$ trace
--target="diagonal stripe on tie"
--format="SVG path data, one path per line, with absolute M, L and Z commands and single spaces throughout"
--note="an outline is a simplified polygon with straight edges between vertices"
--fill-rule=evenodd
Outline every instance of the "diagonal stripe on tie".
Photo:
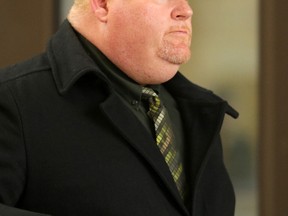
M 183 199 L 185 198 L 185 185 L 186 183 L 183 170 L 183 166 L 181 160 L 180 153 L 176 149 L 174 145 L 174 135 L 171 126 L 166 108 L 162 105 L 160 99 L 156 93 L 150 88 L 142 87 L 142 95 L 143 99 L 149 102 L 149 107 L 148 116 L 153 120 L 155 129 L 156 139 L 156 143 L 166 162 L 169 168 L 177 187 L 180 194 Z

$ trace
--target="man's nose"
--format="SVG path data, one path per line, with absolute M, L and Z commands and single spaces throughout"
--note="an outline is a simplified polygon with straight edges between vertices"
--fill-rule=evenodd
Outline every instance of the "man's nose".
M 176 3 L 177 1 L 176 5 L 171 14 L 171 17 L 176 20 L 185 20 L 191 18 L 192 14 L 193 16 L 193 11 L 191 7 L 188 2 L 188 0 L 177 0 Z

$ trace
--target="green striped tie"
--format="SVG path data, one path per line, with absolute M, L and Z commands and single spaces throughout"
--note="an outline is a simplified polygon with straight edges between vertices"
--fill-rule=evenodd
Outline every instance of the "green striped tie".
M 184 200 L 185 194 L 184 188 L 185 184 L 185 180 L 183 168 L 179 151 L 177 151 L 174 145 L 174 135 L 171 126 L 170 120 L 166 109 L 161 103 L 160 99 L 156 93 L 150 88 L 142 87 L 142 99 L 143 99 L 149 102 L 149 107 L 148 116 L 153 120 L 155 129 L 157 146 L 159 147 L 160 151 L 164 157 L 166 162 L 168 166 L 181 196 Z

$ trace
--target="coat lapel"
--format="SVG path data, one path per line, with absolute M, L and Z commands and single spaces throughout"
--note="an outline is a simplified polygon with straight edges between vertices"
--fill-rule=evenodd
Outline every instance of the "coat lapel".
M 195 193 L 197 189 L 197 182 L 201 177 L 201 172 L 205 167 L 205 163 L 209 156 L 209 149 L 214 141 L 220 133 L 220 129 L 224 118 L 225 112 L 227 105 L 224 101 L 216 103 L 203 103 L 193 102 L 185 100 L 178 100 L 179 108 L 182 115 L 186 144 L 184 148 L 186 153 L 185 157 L 187 178 L 188 178 L 190 193 L 190 200 L 193 201 Z M 189 208 L 192 208 L 192 201 L 189 206 Z
M 169 91 L 176 101 L 182 118 L 185 137 L 185 144 L 184 148 L 185 156 L 185 170 L 188 179 L 190 192 L 189 203 L 187 203 L 188 211 L 193 212 L 193 204 L 196 200 L 195 195 L 196 195 L 198 182 L 201 181 L 202 172 L 206 167 L 206 163 L 210 157 L 209 151 L 219 136 L 220 130 L 224 117 L 225 113 L 230 114 L 232 117 L 237 118 L 238 114 L 233 108 L 229 106 L 227 102 L 215 95 L 210 91 L 200 87 L 192 83 L 179 73 L 177 73 L 174 78 L 164 84 L 167 90 Z
M 122 135 L 133 148 L 146 160 L 155 171 L 163 182 L 166 187 L 170 193 L 174 198 L 183 211 L 184 215 L 189 215 L 180 196 L 170 172 L 168 167 L 166 163 L 153 138 L 142 124 L 137 118 L 116 95 L 112 93 L 106 101 L 101 104 L 101 108 L 109 120 Z

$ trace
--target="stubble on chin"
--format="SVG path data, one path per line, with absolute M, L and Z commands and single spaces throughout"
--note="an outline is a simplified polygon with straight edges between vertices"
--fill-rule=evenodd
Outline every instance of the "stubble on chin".
M 185 63 L 190 59 L 191 53 L 189 49 L 187 48 L 188 49 L 184 51 L 173 47 L 166 46 L 164 47 L 159 49 L 157 55 L 162 59 L 168 62 L 173 64 L 180 65 Z
M 180 65 L 185 63 L 190 59 L 191 55 L 190 47 L 191 41 L 191 36 L 190 34 L 188 38 L 179 39 L 179 41 L 171 41 L 171 38 L 164 38 L 160 46 L 157 51 L 157 56 L 166 61 L 170 63 Z

